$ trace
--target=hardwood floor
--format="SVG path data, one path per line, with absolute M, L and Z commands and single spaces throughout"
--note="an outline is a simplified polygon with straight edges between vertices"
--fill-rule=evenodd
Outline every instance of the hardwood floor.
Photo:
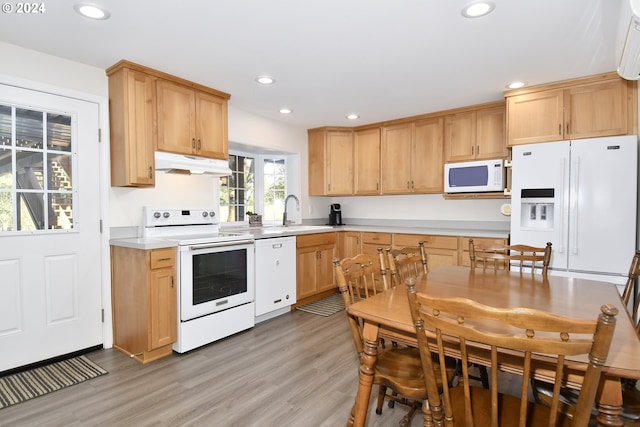
M 212 426 L 221 427 L 344 426 L 355 397 L 358 373 L 358 361 L 344 312 L 326 317 L 295 311 L 259 324 L 252 329 L 182 355 L 176 354 L 146 365 L 140 364 L 115 349 L 100 350 L 87 354 L 91 359 L 110 372 L 106 375 L 0 411 L 0 427 L 21 426 Z M 393 408 L 384 407 L 382 415 L 375 415 L 375 404 L 371 403 L 368 419 L 368 427 L 395 426 L 406 412 L 406 407 L 399 405 Z M 422 426 L 422 418 L 420 412 L 414 417 L 411 427 Z

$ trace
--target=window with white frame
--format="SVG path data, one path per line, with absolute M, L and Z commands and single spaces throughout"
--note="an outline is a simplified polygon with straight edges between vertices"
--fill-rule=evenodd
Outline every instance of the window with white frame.
M 264 190 L 263 197 L 263 221 L 274 221 L 281 220 L 283 216 L 285 195 L 286 173 L 285 160 L 281 158 L 264 158 L 262 163 L 263 165 L 263 186 Z
M 286 161 L 284 157 L 259 155 L 246 155 L 238 153 L 229 153 L 229 165 L 233 175 L 220 178 L 220 217 L 222 222 L 238 222 L 247 221 L 247 213 L 251 212 L 262 215 L 263 222 L 274 222 L 282 220 L 286 190 Z
M 24 231 L 66 229 L 73 229 L 74 196 L 73 185 L 74 152 L 72 148 L 72 119 L 69 115 L 35 110 L 31 108 L 11 105 L 0 105 L 0 231 Z

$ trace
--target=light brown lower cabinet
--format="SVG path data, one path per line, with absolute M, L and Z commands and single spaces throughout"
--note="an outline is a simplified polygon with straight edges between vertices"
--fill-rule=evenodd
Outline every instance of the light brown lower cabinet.
M 458 265 L 469 265 L 468 243 L 469 237 L 445 235 L 433 235 L 354 231 L 340 231 L 336 232 L 301 235 L 296 236 L 297 296 L 297 302 L 292 308 L 303 305 L 336 292 L 337 288 L 334 281 L 332 259 L 336 257 L 342 259 L 355 256 L 361 253 L 376 254 L 378 248 L 401 248 L 407 246 L 417 246 L 419 241 L 423 241 L 427 255 L 428 267 L 431 271 L 443 266 Z M 474 237 L 474 241 L 485 244 L 489 242 L 507 244 L 507 238 L 496 238 Z
M 392 243 L 392 233 L 362 232 L 362 252 L 368 254 L 377 254 L 378 247 L 383 249 L 383 250 L 390 247 Z
M 431 271 L 443 266 L 457 265 L 470 266 L 468 247 L 470 237 L 464 236 L 391 233 L 345 231 L 340 233 L 339 238 L 340 243 L 338 257 L 341 259 L 354 256 L 360 253 L 376 254 L 378 247 L 387 248 L 401 248 L 407 246 L 417 246 L 419 242 L 423 241 L 427 255 L 429 271 Z M 472 237 L 477 244 L 507 244 L 508 238 Z
M 329 233 L 323 233 L 300 235 L 296 236 L 296 292 L 297 306 L 303 305 L 315 299 L 319 299 L 326 295 L 333 293 L 337 289 L 335 283 L 333 273 L 333 259 L 336 254 L 336 249 L 337 233 L 333 232 Z
M 176 269 L 176 249 L 172 247 L 149 250 L 143 250 L 117 246 L 111 246 L 112 264 L 112 295 L 114 347 L 144 364 L 172 354 L 172 344 L 177 338 L 177 292 Z
M 337 257 L 341 259 L 353 257 L 361 253 L 362 252 L 361 237 L 361 232 L 357 231 L 346 231 L 338 233 L 338 241 L 339 241 Z
M 473 239 L 475 245 L 504 245 L 508 244 L 508 239 L 492 238 L 474 237 L 462 236 L 464 237 L 459 237 L 460 243 L 459 243 L 461 250 L 460 252 L 459 265 L 466 266 L 470 266 L 469 249 L 469 240 Z
M 458 265 L 458 237 L 454 236 L 431 235 L 409 234 L 394 234 L 393 244 L 394 248 L 401 248 L 407 246 L 417 246 L 420 241 L 424 242 L 425 251 L 427 255 L 427 264 L 429 272 L 443 266 Z

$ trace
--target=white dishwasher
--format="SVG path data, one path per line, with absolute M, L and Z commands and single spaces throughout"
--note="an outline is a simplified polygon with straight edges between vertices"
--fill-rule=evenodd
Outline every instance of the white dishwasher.
M 260 239 L 255 240 L 255 310 L 256 322 L 263 321 L 290 311 L 290 306 L 296 302 L 296 236 L 285 237 Z

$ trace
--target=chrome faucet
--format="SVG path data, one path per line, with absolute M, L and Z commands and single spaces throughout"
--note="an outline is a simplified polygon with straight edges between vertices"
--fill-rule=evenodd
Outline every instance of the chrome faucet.
M 286 226 L 292 222 L 287 220 L 287 204 L 290 198 L 293 198 L 296 202 L 296 208 L 298 212 L 300 209 L 300 205 L 299 200 L 295 195 L 291 194 L 285 198 L 284 206 L 283 221 L 283 226 Z

